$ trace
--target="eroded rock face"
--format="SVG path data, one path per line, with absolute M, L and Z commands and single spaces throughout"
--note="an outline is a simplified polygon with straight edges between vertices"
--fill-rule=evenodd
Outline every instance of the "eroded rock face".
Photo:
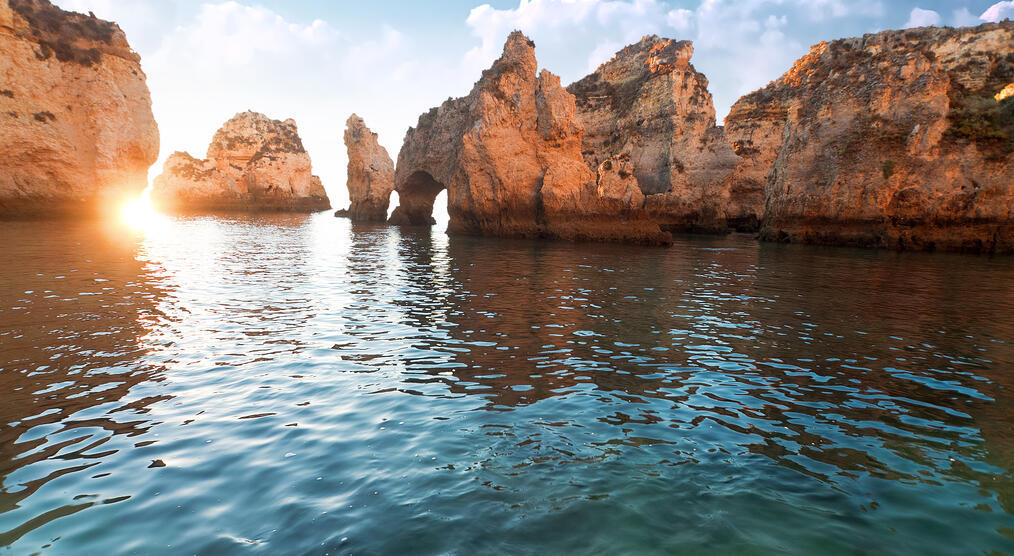
M 915 249 L 936 249 L 1014 253 L 1014 102 L 997 99 L 1014 79 L 1014 23 L 1009 21 L 972 28 L 927 28 L 888 32 L 818 44 L 789 71 L 766 88 L 739 99 L 726 120 L 726 138 L 743 158 L 730 183 L 734 187 L 753 189 L 763 183 L 766 201 L 761 232 L 763 239 Z
M 723 128 L 717 127 L 706 79 L 691 66 L 692 45 L 651 36 L 623 50 L 594 73 L 563 91 L 553 74 L 537 74 L 533 46 L 520 32 L 510 36 L 501 59 L 487 70 L 468 97 L 451 100 L 423 115 L 406 137 L 394 179 L 402 201 L 391 221 L 399 223 L 428 224 L 435 195 L 447 186 L 452 232 L 664 243 L 672 231 L 759 231 L 764 239 L 917 249 L 1014 252 L 1012 161 L 1014 130 L 1014 43 L 1011 22 L 962 29 L 920 29 L 888 32 L 817 45 L 778 81 L 736 102 Z
M 261 114 L 250 111 L 235 115 L 217 131 L 208 149 L 206 159 L 200 160 L 182 152 L 175 152 L 166 162 L 162 173 L 154 180 L 151 198 L 157 208 L 172 211 L 284 211 L 311 212 L 330 208 L 330 203 L 319 178 L 313 175 L 310 158 L 302 145 L 295 122 L 290 119 L 283 121 L 273 120 Z
M 595 169 L 604 161 L 619 155 L 628 156 L 630 169 L 646 198 L 644 218 L 655 220 L 668 230 L 725 229 L 729 196 L 724 183 L 739 160 L 716 124 L 715 112 L 706 77 L 695 70 L 690 61 L 693 54 L 693 43 L 649 36 L 621 50 L 592 74 L 567 87 L 577 98 L 578 117 L 585 130 L 583 153 L 588 166 Z
M 420 117 L 418 125 L 408 131 L 398 159 L 395 183 L 401 201 L 390 221 L 401 224 L 430 224 L 434 196 L 446 187 L 448 191 L 449 231 L 483 235 L 534 237 L 539 236 L 566 236 L 567 230 L 551 226 L 552 208 L 542 202 L 548 189 L 563 195 L 577 194 L 585 188 L 594 193 L 594 176 L 582 160 L 580 149 L 582 131 L 575 119 L 574 98 L 561 87 L 558 77 L 546 71 L 538 73 L 533 43 L 520 32 L 513 32 L 507 40 L 502 57 L 486 71 L 467 97 L 450 100 Z
M 92 17 L 61 10 L 45 0 L 0 0 L 0 217 L 69 214 L 118 210 L 123 203 L 138 196 L 147 184 L 147 169 L 158 158 L 159 142 L 158 129 L 151 110 L 151 99 L 137 54 L 133 52 L 118 25 Z
M 351 205 L 344 215 L 355 221 L 370 222 L 386 222 L 391 193 L 394 189 L 394 164 L 385 148 L 378 144 L 378 136 L 369 129 L 361 118 L 354 114 L 347 121 L 344 139 L 348 154 L 348 179 L 347 184 Z

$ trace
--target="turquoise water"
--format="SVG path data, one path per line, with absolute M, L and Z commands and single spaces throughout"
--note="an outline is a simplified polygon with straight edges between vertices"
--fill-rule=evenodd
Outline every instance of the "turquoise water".
M 94 223 L 0 222 L 0 554 L 616 554 L 623 553 L 854 554 L 1014 554 L 1014 260 L 760 244 L 744 238 L 683 237 L 670 249 L 477 239 L 359 225 L 323 215 L 160 219 L 141 231 Z

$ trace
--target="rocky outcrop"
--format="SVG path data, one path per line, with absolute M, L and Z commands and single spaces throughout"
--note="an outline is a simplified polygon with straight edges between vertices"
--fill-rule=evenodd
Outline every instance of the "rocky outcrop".
M 567 90 L 576 96 L 579 122 L 584 126 L 583 155 L 590 168 L 595 169 L 604 161 L 617 156 L 628 157 L 627 165 L 645 197 L 642 219 L 649 219 L 669 231 L 723 230 L 745 216 L 739 205 L 759 205 L 763 203 L 759 191 L 729 191 L 726 181 L 739 160 L 716 123 L 715 112 L 707 78 L 696 70 L 690 62 L 693 52 L 693 43 L 649 36 L 620 51 L 593 73 L 569 86 Z M 736 197 L 736 204 L 730 203 L 730 197 Z
M 765 88 L 739 99 L 726 120 L 726 138 L 743 158 L 730 182 L 734 188 L 753 189 L 763 183 L 765 198 L 761 234 L 763 239 L 913 249 L 934 249 L 1014 253 L 1014 101 L 1001 99 L 1004 89 L 1014 81 L 1014 23 L 1009 21 L 972 28 L 927 28 L 885 32 L 816 45 L 785 74 Z
M 261 114 L 249 111 L 235 115 L 217 131 L 207 151 L 206 159 L 199 160 L 184 152 L 176 152 L 167 159 L 162 173 L 154 180 L 151 196 L 154 205 L 162 211 L 280 211 L 311 212 L 330 208 L 330 203 L 319 178 L 312 175 L 311 160 L 304 148 L 293 120 L 273 120 Z
M 592 74 L 563 90 L 557 77 L 544 71 L 537 76 L 533 44 L 517 31 L 508 40 L 502 57 L 482 77 L 468 97 L 450 100 L 421 117 L 418 126 L 409 130 L 398 161 L 394 183 L 402 201 L 391 221 L 406 224 L 429 224 L 434 196 L 447 187 L 451 232 L 665 243 L 673 231 L 759 231 L 763 239 L 916 249 L 1014 253 L 1014 190 L 1012 160 L 1014 144 L 1014 22 L 961 29 L 933 28 L 892 31 L 817 45 L 780 79 L 736 102 L 723 128 L 717 126 L 706 79 L 691 66 L 692 44 L 650 36 L 626 48 Z
M 348 153 L 347 184 L 350 201 L 350 208 L 342 214 L 336 213 L 336 216 L 347 216 L 354 221 L 369 222 L 386 222 L 391 193 L 394 189 L 394 164 L 385 148 L 379 145 L 377 134 L 372 132 L 360 117 L 354 114 L 347 120 L 344 140 Z
M 594 182 L 580 155 L 581 132 L 573 117 L 575 110 L 573 98 L 559 85 L 559 78 L 546 71 L 538 74 L 533 42 L 519 32 L 513 32 L 507 40 L 502 56 L 486 71 L 467 97 L 451 100 L 421 116 L 417 126 L 409 130 L 399 154 L 395 180 L 400 202 L 391 219 L 394 224 L 430 224 L 434 197 L 446 187 L 448 192 L 449 231 L 485 235 L 532 237 L 550 235 L 541 199 L 543 188 L 576 188 Z
M 85 15 L 63 11 L 44 0 L 0 0 L 0 216 L 78 214 L 117 209 L 126 201 L 137 197 L 147 184 L 147 169 L 158 158 L 159 142 L 158 129 L 151 110 L 151 100 L 138 55 L 133 52 L 118 25 Z
M 581 153 L 582 128 L 578 121 L 574 97 L 561 86 L 559 78 L 545 70 L 538 72 L 533 42 L 518 31 L 509 36 L 502 55 L 482 76 L 467 97 L 449 100 L 420 117 L 418 125 L 408 131 L 398 159 L 394 183 L 401 202 L 391 216 L 391 223 L 407 225 L 432 225 L 432 206 L 437 193 L 447 188 L 450 233 L 523 237 L 550 237 L 572 239 L 609 239 L 657 242 L 668 239 L 655 227 L 646 234 L 640 225 L 625 223 L 625 215 L 615 211 L 616 200 L 599 198 L 595 173 L 587 166 Z

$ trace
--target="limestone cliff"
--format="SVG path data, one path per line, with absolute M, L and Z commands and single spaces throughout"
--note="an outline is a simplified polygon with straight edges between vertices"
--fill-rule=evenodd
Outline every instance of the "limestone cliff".
M 347 180 L 350 202 L 350 207 L 345 215 L 355 221 L 374 222 L 386 222 L 391 193 L 394 189 L 394 164 L 385 148 L 378 144 L 378 136 L 369 129 L 361 118 L 354 114 L 347 120 L 344 140 L 348 155 Z
M 394 183 L 402 199 L 392 222 L 428 224 L 435 194 L 448 188 L 451 232 L 665 243 L 672 231 L 757 231 L 766 239 L 905 248 L 1014 253 L 1014 170 L 1011 165 L 1014 148 L 1014 22 L 961 29 L 931 28 L 887 32 L 817 45 L 777 82 L 736 102 L 723 128 L 717 126 L 706 79 L 691 66 L 692 44 L 650 36 L 624 49 L 594 73 L 563 90 L 557 77 L 544 71 L 537 76 L 533 44 L 517 31 L 509 37 L 502 56 L 481 78 L 468 97 L 449 100 L 423 116 L 408 133 L 398 161 Z
M 519 32 L 513 32 L 507 40 L 502 56 L 486 71 L 467 97 L 450 100 L 420 117 L 418 125 L 409 130 L 399 155 L 395 181 L 401 203 L 392 216 L 393 223 L 430 223 L 433 199 L 440 190 L 447 188 L 451 231 L 486 235 L 537 236 L 546 234 L 540 196 L 545 176 L 555 173 L 562 179 L 575 183 L 592 182 L 591 172 L 581 163 L 580 132 L 573 119 L 574 101 L 560 86 L 558 78 L 544 71 L 539 76 L 532 42 Z
M 726 229 L 728 220 L 743 217 L 738 210 L 730 211 L 730 196 L 744 197 L 742 193 L 726 190 L 726 180 L 739 160 L 716 123 L 715 112 L 706 77 L 697 71 L 690 62 L 693 52 L 693 43 L 649 36 L 636 43 L 626 47 L 591 74 L 566 88 L 576 96 L 579 122 L 584 126 L 583 154 L 590 168 L 595 169 L 605 160 L 622 155 L 629 159 L 626 163 L 646 198 L 643 218 L 650 219 L 669 230 Z M 760 195 L 755 193 L 749 203 L 758 203 Z
M 118 25 L 89 16 L 61 10 L 45 0 L 0 0 L 0 216 L 79 214 L 119 208 L 122 203 L 138 196 L 147 184 L 147 169 L 158 158 L 159 131 L 151 111 L 151 100 L 137 54 L 133 52 Z
M 927 28 L 885 32 L 816 45 L 782 77 L 763 89 L 739 99 L 726 120 L 726 138 L 743 158 L 731 181 L 733 187 L 752 189 L 762 185 L 766 196 L 761 233 L 763 239 L 915 249 L 939 249 L 982 252 L 1014 252 L 1014 103 L 1002 93 L 1014 80 L 1014 23 L 1008 21 L 971 28 Z
M 330 203 L 319 178 L 313 175 L 310 157 L 303 147 L 295 122 L 290 119 L 283 121 L 273 120 L 261 114 L 250 111 L 235 115 L 217 131 L 207 151 L 206 159 L 198 160 L 186 153 L 176 152 L 166 162 L 162 173 L 154 180 L 151 197 L 157 209 L 173 211 L 286 211 L 311 212 L 330 208 Z
M 533 42 L 518 31 L 508 37 L 501 57 L 485 72 L 467 97 L 449 100 L 420 117 L 418 125 L 408 131 L 396 166 L 395 185 L 401 202 L 392 215 L 392 224 L 431 224 L 434 197 L 445 187 L 448 191 L 449 232 L 482 235 L 661 242 L 669 239 L 656 226 L 646 231 L 639 225 L 625 223 L 626 213 L 616 210 L 615 200 L 599 198 L 595 173 L 587 166 L 581 153 L 582 128 L 578 121 L 574 97 L 563 88 L 558 77 L 544 70 L 538 73 Z

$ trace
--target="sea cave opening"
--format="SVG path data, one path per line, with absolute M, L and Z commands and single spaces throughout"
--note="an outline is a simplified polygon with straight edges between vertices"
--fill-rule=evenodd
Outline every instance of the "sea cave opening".
M 390 218 L 391 222 L 404 225 L 425 225 L 446 224 L 448 220 L 447 211 L 447 196 L 445 186 L 436 180 L 429 172 L 419 170 L 413 173 L 397 188 L 399 203 Z M 441 200 L 439 209 L 434 209 L 438 196 Z

